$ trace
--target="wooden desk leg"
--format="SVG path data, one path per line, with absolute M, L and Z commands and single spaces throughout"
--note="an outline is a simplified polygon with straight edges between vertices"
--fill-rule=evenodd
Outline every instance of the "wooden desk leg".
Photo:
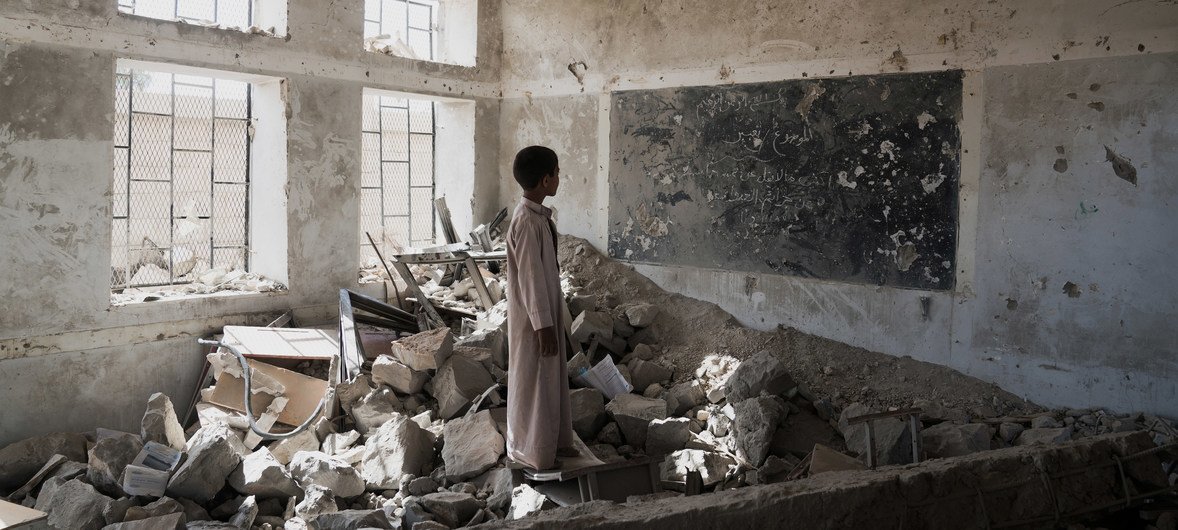
M 494 302 L 491 298 L 489 291 L 474 259 L 468 256 L 465 261 L 467 267 L 470 272 L 470 277 L 479 297 L 484 310 L 489 310 L 493 307 Z

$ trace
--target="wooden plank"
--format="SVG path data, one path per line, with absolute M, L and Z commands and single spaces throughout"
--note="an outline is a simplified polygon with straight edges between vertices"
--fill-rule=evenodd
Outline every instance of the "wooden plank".
M 45 522 L 48 518 L 48 514 L 34 509 L 0 499 L 0 529 L 20 529 L 49 528 Z
M 444 322 L 428 298 L 420 288 L 406 264 L 398 259 L 393 259 L 392 263 L 407 284 L 412 294 L 418 301 L 418 305 L 422 307 L 428 318 L 435 326 L 444 326 Z
M 243 355 L 253 358 L 272 358 L 310 360 L 329 360 L 339 353 L 339 340 L 326 330 L 306 328 L 285 328 L 242 326 L 224 326 L 223 343 L 236 346 Z
M 311 377 L 257 360 L 247 361 L 253 369 L 275 379 L 286 387 L 283 395 L 289 400 L 277 420 L 286 425 L 295 426 L 299 425 L 312 415 L 330 386 L 327 381 Z M 243 412 L 245 411 L 243 400 L 244 380 L 223 372 L 208 401 L 213 404 Z M 263 413 L 271 400 L 260 394 L 255 394 L 253 401 L 255 417 Z
M 483 309 L 488 311 L 495 305 L 492 299 L 481 272 L 473 258 L 468 256 L 465 261 L 466 267 L 471 273 L 470 277 L 473 285 L 479 297 Z

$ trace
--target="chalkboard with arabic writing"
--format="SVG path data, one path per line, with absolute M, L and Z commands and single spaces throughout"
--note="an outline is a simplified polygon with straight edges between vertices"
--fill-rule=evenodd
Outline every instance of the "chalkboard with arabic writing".
M 954 278 L 960 162 L 961 71 L 933 72 L 616 92 L 611 98 L 609 252 L 615 258 L 636 262 L 794 275 L 857 283 L 937 290 L 953 288 Z

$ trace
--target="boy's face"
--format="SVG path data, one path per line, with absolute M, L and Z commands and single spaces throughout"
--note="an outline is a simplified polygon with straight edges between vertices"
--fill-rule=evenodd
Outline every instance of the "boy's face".
M 538 187 L 542 189 L 547 197 L 555 196 L 559 186 L 559 179 L 560 169 L 558 165 L 552 174 L 544 177 L 541 181 Z

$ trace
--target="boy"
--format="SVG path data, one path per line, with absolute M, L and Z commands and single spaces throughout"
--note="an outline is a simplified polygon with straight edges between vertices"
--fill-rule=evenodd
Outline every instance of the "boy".
M 554 196 L 559 185 L 559 169 L 557 154 L 545 146 L 531 146 L 518 151 L 513 164 L 513 176 L 523 189 L 523 196 L 514 211 L 507 237 L 508 323 L 509 359 L 507 429 L 506 445 L 509 458 L 538 470 L 554 468 L 557 456 L 574 455 L 563 321 L 563 301 L 556 250 L 556 230 L 551 218 L 552 210 L 542 205 L 544 198 Z

